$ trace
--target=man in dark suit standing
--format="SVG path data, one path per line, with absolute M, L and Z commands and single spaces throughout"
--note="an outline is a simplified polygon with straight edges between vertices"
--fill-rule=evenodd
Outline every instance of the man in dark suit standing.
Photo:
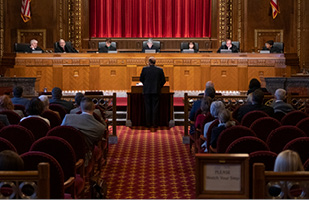
M 71 45 L 66 45 L 68 44 L 64 41 L 66 40 L 60 39 L 56 46 L 54 50 L 56 54 L 57 53 L 77 53 L 77 50 L 72 47 Z
M 150 57 L 149 60 L 149 66 L 147 66 L 143 68 L 140 76 L 140 80 L 143 84 L 143 92 L 145 105 L 146 115 L 146 126 L 148 127 L 152 126 L 156 127 L 158 126 L 159 102 L 159 98 L 161 89 L 164 85 L 166 81 L 165 80 L 165 76 L 163 70 L 155 65 L 156 61 L 154 57 Z

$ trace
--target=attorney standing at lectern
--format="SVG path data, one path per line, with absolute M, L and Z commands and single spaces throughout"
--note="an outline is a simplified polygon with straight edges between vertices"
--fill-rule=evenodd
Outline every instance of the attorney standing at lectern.
M 156 61 L 154 57 L 150 57 L 149 60 L 149 65 L 143 68 L 140 76 L 140 80 L 143 84 L 143 92 L 145 105 L 146 115 L 146 126 L 149 127 L 151 126 L 156 127 L 158 126 L 159 110 L 159 98 L 161 89 L 164 85 L 166 81 L 165 80 L 165 76 L 162 68 L 155 66 Z

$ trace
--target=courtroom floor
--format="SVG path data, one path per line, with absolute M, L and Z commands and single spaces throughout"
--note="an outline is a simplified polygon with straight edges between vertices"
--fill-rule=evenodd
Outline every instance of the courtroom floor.
M 155 130 L 147 129 L 141 127 L 131 128 L 123 126 L 117 126 L 118 143 L 109 145 L 107 165 L 102 170 L 102 178 L 106 180 L 108 189 L 107 198 L 112 199 L 195 199 L 195 174 L 194 157 L 189 151 L 189 145 L 182 144 L 183 130 L 183 126 L 176 126 L 172 128 L 159 128 Z

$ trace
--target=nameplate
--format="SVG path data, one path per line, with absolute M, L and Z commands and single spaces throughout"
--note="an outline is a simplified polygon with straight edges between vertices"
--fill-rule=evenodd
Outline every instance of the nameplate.
M 146 48 L 145 53 L 156 53 L 156 50 L 154 49 L 147 49 Z

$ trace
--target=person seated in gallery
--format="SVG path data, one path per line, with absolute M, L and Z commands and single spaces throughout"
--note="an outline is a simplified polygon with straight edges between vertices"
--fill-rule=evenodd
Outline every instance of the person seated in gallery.
M 67 112 L 67 113 L 71 112 L 69 111 L 74 108 L 73 103 L 65 100 L 60 99 L 62 98 L 62 90 L 60 88 L 56 87 L 55 86 L 52 90 L 52 97 L 49 102 L 51 103 L 49 104 L 57 104 L 62 106 Z
M 294 109 L 292 105 L 285 102 L 284 101 L 286 97 L 286 91 L 283 89 L 280 88 L 276 90 L 274 95 L 275 99 L 271 105 L 271 107 L 273 107 L 275 113 L 277 112 L 281 112 L 286 114 L 292 111 L 294 111 Z
M 186 50 L 193 50 L 195 54 L 196 53 L 198 52 L 198 50 L 195 45 L 195 42 L 191 41 L 188 43 L 188 49 Z M 183 50 L 185 50 L 184 48 Z
M 100 50 L 97 50 L 101 53 L 107 53 L 109 51 L 116 51 L 116 46 L 115 48 L 112 44 L 112 40 L 109 38 L 108 37 L 105 41 L 105 46 L 104 46 L 98 49 Z
M 13 96 L 15 97 L 11 98 L 11 100 L 14 105 L 17 104 L 22 105 L 26 108 L 24 109 L 27 109 L 30 102 L 28 99 L 24 98 L 22 98 L 23 90 L 24 89 L 20 86 L 16 86 L 13 90 Z
M 269 50 L 271 54 L 272 53 L 281 53 L 280 49 L 278 47 L 272 46 L 274 45 L 274 41 L 272 40 L 270 40 L 266 42 L 265 45 L 262 50 Z
M 60 39 L 59 42 L 57 42 L 54 48 L 55 48 L 54 51 L 56 53 L 78 53 L 76 49 L 71 46 L 71 45 L 66 43 L 64 39 Z
M 20 171 L 24 169 L 24 163 L 22 159 L 16 152 L 9 150 L 5 150 L 0 152 L 0 171 Z
M 44 108 L 43 112 L 45 111 L 49 111 L 54 112 L 60 119 L 60 115 L 58 111 L 54 111 L 50 109 L 49 108 L 49 100 L 48 96 L 44 95 L 40 95 L 38 98 L 41 100 L 44 106 Z
M 29 106 L 27 110 L 28 117 L 24 117 L 19 121 L 23 121 L 25 119 L 34 117 L 39 118 L 43 120 L 49 125 L 50 125 L 50 121 L 47 119 L 40 116 L 43 113 L 44 109 L 44 105 L 42 101 L 38 98 L 36 97 L 32 99 L 31 100 Z
M 147 41 L 147 43 L 146 47 L 143 46 L 142 52 L 145 53 L 145 50 L 149 50 L 153 49 L 157 51 L 155 52 L 159 52 L 160 50 L 160 49 L 154 46 L 153 41 L 150 37 Z
M 9 96 L 5 95 L 1 95 L 3 96 L 0 96 L 0 112 L 5 111 L 12 111 L 16 113 L 21 117 L 24 117 L 23 111 L 19 110 L 14 110 L 14 106 Z
M 262 88 L 261 85 L 261 83 L 256 78 L 252 78 L 254 79 L 251 79 L 249 84 L 249 88 L 247 92 L 247 96 L 248 95 L 253 92 L 257 89 L 261 89 L 264 93 L 268 94 L 269 93 L 266 88 Z
M 233 45 L 231 39 L 227 39 L 225 44 L 224 45 L 220 45 L 222 46 L 218 49 L 217 53 L 221 53 L 221 49 L 231 50 L 233 54 L 234 53 L 238 53 L 238 49 L 236 45 L 235 47 L 234 43 Z
M 264 93 L 261 89 L 256 89 L 252 94 L 252 102 L 241 106 L 238 111 L 237 114 L 237 121 L 240 122 L 245 114 L 249 113 L 248 112 L 257 110 L 262 111 L 269 115 L 271 117 L 273 117 L 274 113 L 274 109 L 273 108 L 269 106 L 263 105 Z
M 31 53 L 35 51 L 41 51 L 43 54 L 43 49 L 41 49 L 38 45 L 38 41 L 34 39 L 33 38 L 30 42 L 30 46 L 28 46 L 28 49 L 27 47 L 26 52 Z

